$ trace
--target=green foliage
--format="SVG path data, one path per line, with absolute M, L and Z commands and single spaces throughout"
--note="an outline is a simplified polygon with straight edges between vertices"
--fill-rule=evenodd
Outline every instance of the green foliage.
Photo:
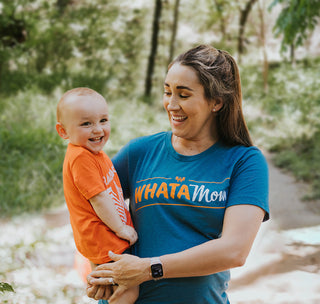
M 8 283 L 0 282 L 0 293 L 9 292 L 14 292 L 14 291 L 13 287 L 9 284 Z
M 54 129 L 56 104 L 63 92 L 73 87 L 86 86 L 97 90 L 107 98 L 110 108 L 112 131 L 106 150 L 110 156 L 114 155 L 129 139 L 169 128 L 166 113 L 154 101 L 160 98 L 167 59 L 171 25 L 172 9 L 168 1 L 164 6 L 154 80 L 159 96 L 151 99 L 153 106 L 146 104 L 140 96 L 143 91 L 144 77 L 149 50 L 150 26 L 152 19 L 152 5 L 146 1 L 146 7 L 137 9 L 118 1 L 92 0 L 75 1 L 63 0 L 12 0 L 3 2 L 0 19 L 0 147 L 2 154 L 0 161 L 0 190 L 2 197 L 0 202 L 1 216 L 10 215 L 28 211 L 37 211 L 63 202 L 62 167 L 65 145 Z M 319 137 L 320 97 L 318 89 L 320 85 L 320 61 L 304 60 L 295 69 L 284 63 L 278 63 L 270 66 L 269 81 L 270 90 L 268 94 L 264 94 L 261 73 L 257 67 L 246 67 L 241 71 L 245 104 L 252 105 L 260 110 L 262 114 L 249 117 L 249 126 L 256 139 L 265 146 L 280 154 L 278 164 L 293 170 L 298 177 L 308 181 L 320 179 L 312 174 L 312 161 L 320 163 L 315 151 L 319 151 Z M 235 45 L 236 26 L 238 11 L 246 2 L 218 0 L 214 6 L 209 0 L 202 0 L 201 4 L 181 2 L 180 21 L 191 32 L 176 41 L 176 54 L 196 43 L 191 37 L 206 31 L 210 36 L 203 40 L 230 51 Z M 313 29 L 319 10 L 319 1 L 278 0 L 273 2 L 272 7 L 279 3 L 285 5 L 276 32 L 285 34 L 284 45 L 302 43 L 308 31 Z M 25 40 L 16 39 L 23 26 L 26 33 Z M 13 24 L 15 31 L 3 34 Z M 217 33 L 221 33 L 221 40 L 217 41 Z M 319 185 L 313 189 L 320 189 Z M 294 153 L 290 152 L 293 146 Z
M 284 6 L 277 20 L 274 28 L 276 36 L 283 35 L 282 44 L 282 50 L 285 51 L 288 46 L 301 46 L 308 36 L 309 32 L 312 32 L 315 28 L 319 20 L 320 12 L 320 0 L 274 0 L 269 8 L 272 9 L 276 5 L 280 3 L 284 5 Z
M 21 95 L 14 98 L 2 99 L 0 122 L 0 148 L 2 152 L 2 156 L 0 160 L 0 192 L 2 196 L 0 202 L 1 216 L 19 213 L 27 211 L 37 211 L 57 203 L 58 198 L 60 203 L 62 192 L 61 174 L 64 151 L 64 145 L 56 133 L 54 126 L 54 121 L 53 112 L 49 113 L 50 105 L 46 99 L 34 96 L 33 91 L 28 94 Z
M 319 176 L 320 168 L 320 156 L 319 152 L 320 148 L 320 93 L 319 89 L 320 83 L 320 59 L 311 60 L 298 62 L 296 67 L 292 67 L 289 63 L 283 63 L 271 66 L 269 73 L 269 81 L 270 89 L 268 94 L 264 94 L 262 80 L 256 67 L 245 67 L 242 71 L 242 78 L 245 106 L 253 104 L 259 107 L 262 114 L 254 115 L 253 119 L 249 121 L 249 126 L 258 143 L 271 151 L 275 153 L 274 160 L 277 165 L 290 171 L 295 175 L 297 179 L 302 180 L 312 185 L 312 191 L 307 199 L 320 199 L 320 180 Z
M 35 88 L 26 92 L 18 94 L 13 97 L 2 98 L 0 105 L 0 147 L 2 154 L 0 161 L 0 189 L 1 197 L 0 204 L 1 216 L 9 216 L 26 212 L 36 212 L 44 210 L 56 205 L 64 204 L 62 177 L 62 166 L 67 142 L 62 140 L 55 131 L 55 119 L 56 105 L 62 93 L 59 89 L 54 96 L 42 95 L 40 90 Z M 132 95 L 132 99 L 109 99 L 109 107 L 112 129 L 110 138 L 106 146 L 106 151 L 111 158 L 124 144 L 134 137 L 156 132 L 168 128 L 167 114 L 161 110 L 161 104 L 157 107 L 148 106 Z M 84 76 L 83 81 L 87 81 Z
M 139 68 L 140 59 L 145 57 L 140 55 L 144 52 L 145 37 L 144 33 L 145 27 L 144 20 L 145 12 L 141 9 L 124 9 L 121 4 L 103 0 L 87 1 L 82 1 L 76 4 L 71 1 L 34 1 L 12 0 L 4 3 L 0 19 L 0 33 L 2 27 L 6 27 L 6 20 L 22 20 L 25 28 L 26 40 L 13 48 L 0 44 L 0 93 L 7 95 L 11 95 L 19 91 L 27 90 L 33 87 L 40 87 L 44 93 L 51 93 L 58 87 L 69 89 L 76 85 L 87 86 L 86 81 L 82 78 L 91 79 L 88 85 L 94 88 L 94 78 L 99 82 L 96 88 L 111 96 L 114 92 L 125 95 L 129 91 L 140 90 L 138 81 L 143 78 L 144 69 Z M 90 74 L 83 77 L 84 70 Z M 28 9 L 23 11 L 21 5 Z M 126 90 L 122 89 L 125 82 Z
M 312 192 L 306 196 L 306 199 L 320 199 L 320 153 L 319 155 L 320 147 L 320 129 L 311 136 L 304 135 L 298 138 L 287 138 L 283 143 L 279 143 L 273 147 L 272 151 L 276 153 L 274 159 L 276 165 L 292 172 L 296 176 L 298 180 L 302 180 L 312 185 Z

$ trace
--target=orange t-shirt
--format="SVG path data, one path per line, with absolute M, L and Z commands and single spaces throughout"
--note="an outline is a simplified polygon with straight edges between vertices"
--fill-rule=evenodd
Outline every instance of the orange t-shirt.
M 126 250 L 129 246 L 129 242 L 125 240 L 118 238 L 113 231 L 106 226 L 96 214 L 88 199 L 106 190 L 110 193 L 114 200 L 116 208 L 123 222 L 129 225 L 133 226 L 130 214 L 124 202 L 120 181 L 112 163 L 109 157 L 102 151 L 95 155 L 85 148 L 69 144 L 67 150 L 63 166 L 63 177 L 64 193 L 70 216 L 70 220 L 76 246 L 80 253 L 94 263 L 99 264 L 110 261 L 108 254 L 109 250 L 119 254 Z

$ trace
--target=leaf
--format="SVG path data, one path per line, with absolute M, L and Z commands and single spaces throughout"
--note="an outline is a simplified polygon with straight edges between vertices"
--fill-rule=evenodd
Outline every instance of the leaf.
M 8 292 L 14 292 L 14 291 L 13 287 L 9 284 L 8 283 L 0 282 L 0 291 L 1 293 Z

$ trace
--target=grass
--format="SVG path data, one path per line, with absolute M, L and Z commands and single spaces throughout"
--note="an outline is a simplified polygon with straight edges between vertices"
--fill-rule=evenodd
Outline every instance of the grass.
M 41 90 L 30 89 L 15 96 L 2 97 L 0 120 L 0 147 L 2 154 L 0 161 L 0 192 L 2 198 L 0 202 L 1 216 L 10 216 L 27 212 L 38 212 L 64 203 L 62 180 L 62 166 L 67 142 L 62 140 L 55 131 L 55 121 L 56 104 L 62 94 L 62 90 L 57 90 L 50 95 L 43 95 Z M 129 100 L 118 99 L 108 101 L 112 127 L 111 136 L 105 148 L 110 158 L 125 144 L 134 137 L 148 134 L 167 129 L 168 125 L 166 114 L 161 109 L 161 104 L 152 107 L 137 99 Z
M 313 190 L 307 199 L 320 199 L 320 157 L 318 152 L 320 147 L 320 74 L 320 59 L 312 62 L 301 62 L 295 67 L 283 63 L 271 67 L 269 73 L 269 94 L 264 93 L 259 68 L 252 66 L 244 66 L 241 70 L 244 100 L 244 108 L 250 130 L 257 145 L 274 152 L 276 164 L 292 172 L 297 178 L 311 184 Z M 0 202 L 1 216 L 9 216 L 21 213 L 40 211 L 63 203 L 62 174 L 62 166 L 66 144 L 55 132 L 55 118 L 56 104 L 65 89 L 55 89 L 49 93 L 35 86 L 15 94 L 2 96 L 0 106 L 0 147 L 2 154 L 0 161 L 0 190 L 2 198 Z M 163 111 L 160 99 L 152 105 L 147 104 L 137 97 L 133 96 L 114 98 L 112 93 L 107 99 L 111 116 L 111 136 L 104 150 L 111 157 L 132 138 L 169 129 L 167 114 Z
M 61 196 L 62 190 L 60 181 L 63 156 L 64 145 L 55 134 L 53 113 L 51 111 L 52 107 L 50 98 L 40 95 L 38 97 L 32 92 L 29 92 L 2 100 L 3 109 L 1 113 L 0 122 L 0 148 L 2 152 L 2 156 L 0 162 L 0 190 L 2 197 L 0 204 L 1 206 L 1 216 L 9 215 L 46 208 L 56 204 L 56 199 Z
M 304 136 L 295 139 L 289 138 L 285 141 L 274 146 L 271 151 L 275 153 L 274 161 L 276 165 L 292 172 L 298 180 L 301 180 L 310 184 L 312 191 L 304 197 L 307 200 L 320 199 L 320 153 L 319 155 L 320 147 L 320 129 L 310 137 Z
M 242 71 L 242 75 L 244 96 L 245 103 L 248 107 L 249 126 L 257 143 L 274 153 L 274 161 L 276 165 L 293 173 L 296 178 L 310 184 L 312 188 L 311 193 L 304 198 L 309 199 L 320 199 L 320 157 L 318 152 L 320 147 L 320 58 L 315 60 L 301 61 L 294 67 L 287 63 L 282 63 L 270 67 L 269 76 L 269 91 L 267 94 L 263 92 L 263 87 L 262 82 L 256 67 L 248 67 Z M 250 111 L 253 107 L 258 113 L 254 115 L 250 115 Z

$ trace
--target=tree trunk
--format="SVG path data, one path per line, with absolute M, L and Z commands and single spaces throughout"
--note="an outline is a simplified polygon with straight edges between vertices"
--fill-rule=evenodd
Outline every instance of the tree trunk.
M 169 53 L 168 64 L 172 61 L 174 55 L 175 47 L 175 43 L 177 30 L 178 26 L 179 10 L 180 0 L 176 0 L 175 3 L 174 12 L 174 16 L 172 29 L 172 33 L 171 37 Z
M 260 26 L 260 39 L 261 45 L 263 52 L 263 74 L 264 88 L 264 92 L 267 93 L 268 93 L 268 73 L 269 67 L 266 48 L 265 28 L 264 15 L 264 11 L 263 0 L 259 0 L 258 5 L 259 3 L 259 8 Z
M 149 57 L 148 62 L 147 72 L 145 84 L 145 95 L 146 97 L 150 97 L 152 89 L 152 79 L 154 68 L 157 51 L 158 43 L 158 37 L 160 25 L 161 12 L 162 8 L 162 1 L 160 0 L 155 0 L 155 4 L 152 33 L 151 48 Z
M 71 0 L 57 0 L 56 5 L 57 8 L 59 12 L 59 15 L 62 16 L 67 6 L 70 4 Z
M 217 12 L 218 12 L 219 19 L 220 25 L 220 30 L 222 34 L 222 38 L 224 41 L 227 37 L 226 36 L 226 26 L 225 28 L 226 23 L 227 23 L 225 19 L 226 19 L 223 15 L 223 13 L 225 9 L 225 1 L 223 0 L 214 0 Z
M 257 0 L 249 0 L 243 9 L 240 10 L 239 28 L 238 41 L 238 54 L 239 58 L 238 61 L 241 62 L 241 56 L 244 52 L 244 42 L 243 44 L 244 38 L 244 33 L 245 27 L 248 17 L 253 5 Z
M 292 66 L 295 66 L 296 62 L 295 57 L 295 45 L 293 42 L 290 47 L 290 59 Z

